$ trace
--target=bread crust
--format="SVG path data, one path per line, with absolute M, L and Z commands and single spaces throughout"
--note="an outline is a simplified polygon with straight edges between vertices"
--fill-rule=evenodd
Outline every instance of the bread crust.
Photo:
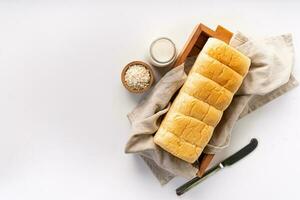
M 212 136 L 214 129 L 221 119 L 223 112 L 230 104 L 235 93 L 242 83 L 244 77 L 248 71 L 251 62 L 249 58 L 244 55 L 220 40 L 214 38 L 210 38 L 197 58 L 183 86 L 180 90 L 154 137 L 154 142 L 163 149 L 177 157 L 190 163 L 195 162 L 200 155 Z

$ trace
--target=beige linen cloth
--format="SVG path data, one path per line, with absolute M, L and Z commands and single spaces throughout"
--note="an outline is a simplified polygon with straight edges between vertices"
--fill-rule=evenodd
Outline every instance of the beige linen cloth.
M 241 33 L 236 33 L 229 44 L 251 58 L 251 64 L 249 72 L 245 78 L 242 85 L 234 97 L 229 107 L 226 109 L 220 122 L 217 126 L 212 137 L 204 151 L 206 153 L 216 153 L 229 145 L 231 132 L 238 119 L 253 111 L 277 97 L 297 86 L 298 84 L 292 73 L 294 55 L 292 39 L 292 35 L 288 34 L 260 39 L 255 39 L 249 38 Z M 198 169 L 196 164 L 190 164 L 173 156 L 153 143 L 153 135 L 158 130 L 161 120 L 161 116 L 165 114 L 169 108 L 171 98 L 183 84 L 187 76 L 185 71 L 191 67 L 195 58 L 190 58 L 185 64 L 173 69 L 163 76 L 161 80 L 156 85 L 148 96 L 143 100 L 137 106 L 128 116 L 132 126 L 132 131 L 131 136 L 125 148 L 125 153 L 136 153 L 141 156 L 148 165 L 161 184 L 165 184 L 176 176 L 182 176 L 188 178 L 194 177 Z

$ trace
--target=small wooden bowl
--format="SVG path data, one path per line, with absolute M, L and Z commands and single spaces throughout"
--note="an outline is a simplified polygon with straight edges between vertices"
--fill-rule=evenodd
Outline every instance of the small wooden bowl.
M 142 93 L 147 91 L 152 85 L 154 81 L 154 74 L 151 67 L 147 64 L 145 62 L 139 61 L 135 61 L 128 63 L 123 69 L 121 75 L 121 79 L 122 83 L 127 90 L 133 93 Z M 130 66 L 134 66 L 132 65 L 141 65 L 145 67 L 145 68 L 149 70 L 150 74 L 150 81 L 149 85 L 145 88 L 141 90 L 137 90 L 128 86 L 125 80 L 125 76 L 126 72 Z

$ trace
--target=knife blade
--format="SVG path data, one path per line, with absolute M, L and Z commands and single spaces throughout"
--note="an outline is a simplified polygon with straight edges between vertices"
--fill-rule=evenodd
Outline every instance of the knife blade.
M 227 166 L 231 166 L 232 165 L 243 158 L 249 154 L 256 148 L 258 144 L 258 140 L 256 138 L 252 138 L 249 144 L 245 146 L 237 152 L 232 155 L 213 167 L 206 172 L 205 173 L 202 177 L 196 177 L 192 179 L 176 189 L 176 193 L 177 195 L 181 195 L 188 191 L 197 185 L 208 177 L 222 169 Z

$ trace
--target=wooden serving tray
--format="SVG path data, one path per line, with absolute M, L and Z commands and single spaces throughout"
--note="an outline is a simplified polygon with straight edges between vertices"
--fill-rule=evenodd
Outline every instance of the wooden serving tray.
M 234 34 L 223 27 L 219 25 L 217 26 L 216 30 L 213 30 L 202 24 L 200 24 L 195 27 L 193 31 L 182 50 L 178 56 L 176 61 L 175 62 L 174 67 L 178 66 L 185 62 L 185 61 L 188 57 L 197 56 L 200 52 L 210 36 L 221 40 L 227 43 L 229 43 L 229 42 L 233 35 Z M 198 160 L 200 164 L 199 165 L 199 169 L 197 173 L 197 176 L 202 176 L 206 170 L 208 166 L 212 160 L 214 156 L 214 154 L 208 154 L 202 153 Z

